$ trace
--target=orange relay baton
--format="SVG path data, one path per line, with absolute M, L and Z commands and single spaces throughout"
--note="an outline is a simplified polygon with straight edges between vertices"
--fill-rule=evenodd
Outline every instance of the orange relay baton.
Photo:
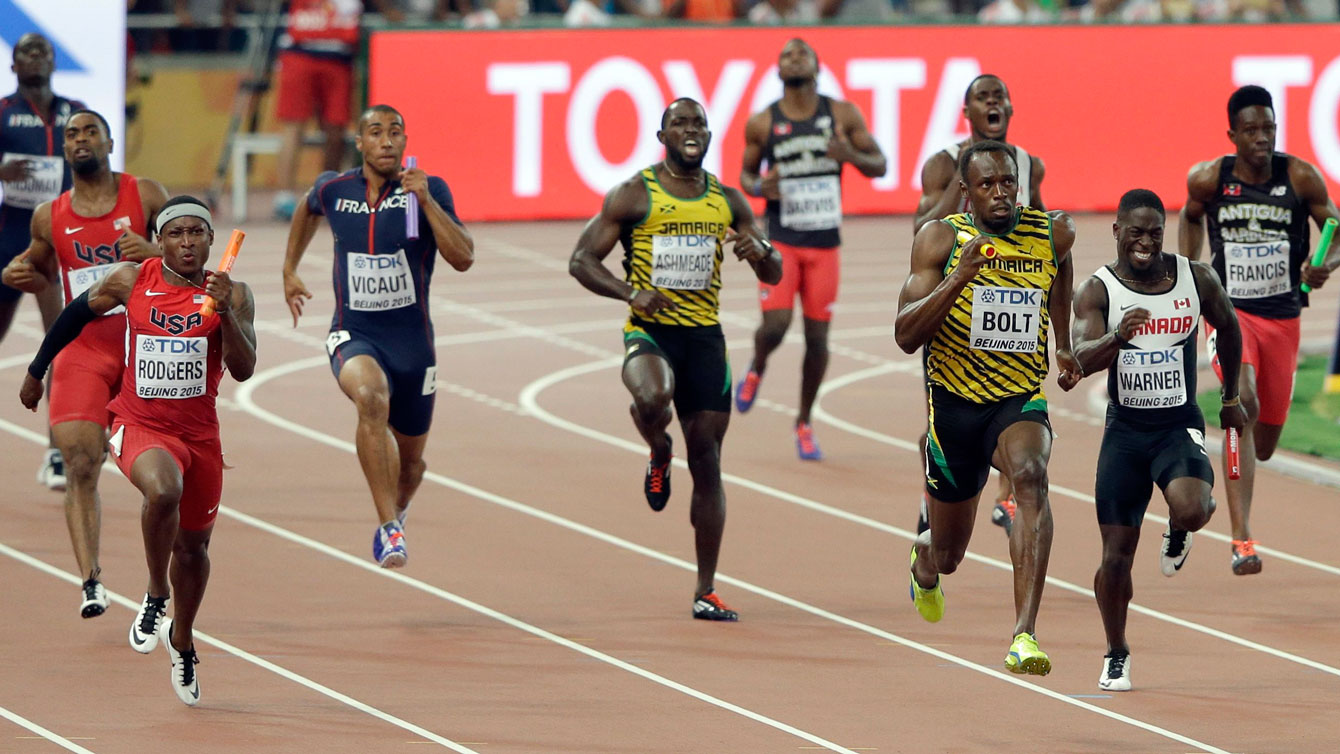
M 231 234 L 222 259 L 219 264 L 217 272 L 230 272 L 237 256 L 245 236 L 244 232 L 238 229 L 234 229 Z M 211 316 L 215 314 L 216 301 L 212 298 L 207 296 L 200 309 L 200 314 L 204 316 Z

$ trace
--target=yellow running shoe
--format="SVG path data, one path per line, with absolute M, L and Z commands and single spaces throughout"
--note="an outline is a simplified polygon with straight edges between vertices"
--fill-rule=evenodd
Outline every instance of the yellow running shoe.
M 1005 661 L 1005 668 L 1013 673 L 1045 676 L 1051 671 L 1051 663 L 1047 654 L 1039 648 L 1035 639 L 1030 633 L 1022 632 L 1015 636 Z
M 919 586 L 914 575 L 910 572 L 909 576 L 910 580 L 909 592 L 916 608 L 923 619 L 933 623 L 942 620 L 945 608 L 945 600 L 939 575 L 934 589 L 925 589 Z M 916 546 L 914 545 L 911 552 L 911 564 L 915 564 L 917 557 Z

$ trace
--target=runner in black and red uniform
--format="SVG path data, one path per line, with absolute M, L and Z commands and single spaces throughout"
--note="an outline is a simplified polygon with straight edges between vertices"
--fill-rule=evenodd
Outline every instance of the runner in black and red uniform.
M 65 302 L 74 300 L 121 260 L 140 261 L 159 253 L 147 240 L 148 224 L 167 200 L 166 190 L 155 181 L 112 171 L 108 157 L 113 147 L 104 119 L 95 112 L 80 109 L 69 116 L 63 135 L 64 158 L 74 169 L 74 186 L 35 210 L 31 223 L 31 245 L 3 269 L 3 281 L 16 289 L 40 294 L 48 289 L 63 291 Z M 49 417 L 52 437 L 63 456 L 68 483 L 65 492 L 65 514 L 80 575 L 85 579 L 80 611 L 84 618 L 100 615 L 107 606 L 106 593 L 99 579 L 100 506 L 97 489 L 108 427 L 107 404 L 116 393 L 124 363 L 124 316 L 107 316 L 90 325 L 55 363 L 49 399 Z
M 61 152 L 62 130 L 72 112 L 84 107 L 84 103 L 55 95 L 51 89 L 51 77 L 54 70 L 54 53 L 51 43 L 42 35 L 30 32 L 20 37 L 13 49 L 12 69 L 18 81 L 18 90 L 0 101 L 0 181 L 3 185 L 3 198 L 0 202 L 0 267 L 7 264 L 28 246 L 31 220 L 35 208 L 71 187 L 71 171 Z M 66 484 L 63 460 L 53 438 L 38 473 L 38 481 L 53 490 L 63 490 Z M 5 338 L 19 304 L 22 291 L 0 283 L 0 342 Z M 62 305 L 58 291 L 51 287 L 36 296 L 45 330 L 54 320 Z
M 473 241 L 456 216 L 451 192 L 445 181 L 416 168 L 401 169 L 407 139 L 403 117 L 391 106 L 377 105 L 361 116 L 356 144 L 363 159 L 359 168 L 343 173 L 323 173 L 294 213 L 283 271 L 284 292 L 296 325 L 305 301 L 312 296 L 295 271 L 323 215 L 327 219 L 335 239 L 333 279 L 336 303 L 327 345 L 333 371 L 343 392 L 355 403 L 358 413 L 357 450 L 380 523 L 373 540 L 373 557 L 383 568 L 401 567 L 407 562 L 403 528 L 406 511 L 426 469 L 423 455 L 432 418 L 436 381 L 436 360 L 433 329 L 429 313 L 429 284 L 438 254 L 457 271 L 467 271 L 474 261 Z M 407 238 L 406 216 L 411 193 L 419 203 L 419 238 Z
M 239 382 L 250 378 L 255 366 L 254 302 L 248 286 L 232 282 L 227 273 L 205 273 L 214 236 L 210 214 L 200 200 L 183 196 L 167 200 L 156 220 L 162 258 L 152 258 L 140 264 L 120 263 L 72 301 L 53 325 L 25 377 L 20 396 L 24 405 L 34 410 L 41 393 L 41 380 L 52 360 L 85 326 L 124 306 L 129 352 L 125 362 L 120 391 L 110 406 L 114 421 L 109 445 L 121 470 L 144 495 L 141 519 L 149 576 L 146 597 L 129 633 L 133 649 L 146 654 L 157 646 L 160 632 L 166 633 L 173 689 L 181 701 L 194 707 L 201 698 L 191 632 L 209 576 L 208 544 L 221 497 L 223 464 L 215 402 L 224 366 Z M 206 315 L 200 311 L 206 297 L 215 300 L 216 314 Z M 164 619 L 169 596 L 175 596 L 173 619 Z
M 1236 153 L 1197 164 L 1188 173 L 1188 194 L 1179 225 L 1179 253 L 1198 261 L 1208 226 L 1212 265 L 1233 302 L 1243 337 L 1240 398 L 1249 418 L 1242 436 L 1241 479 L 1225 481 L 1232 527 L 1231 568 L 1238 576 L 1258 573 L 1262 566 L 1249 525 L 1256 461 L 1270 459 L 1278 444 L 1292 399 L 1300 338 L 1300 318 L 1309 298 L 1299 289 L 1302 282 L 1317 290 L 1340 264 L 1340 245 L 1333 245 L 1322 266 L 1312 266 L 1308 218 L 1321 227 L 1327 219 L 1340 217 L 1317 168 L 1302 159 L 1275 151 L 1276 122 L 1271 94 L 1260 86 L 1244 86 L 1235 91 L 1228 101 L 1229 135 Z M 1214 371 L 1223 379 L 1213 328 L 1207 325 L 1208 346 Z

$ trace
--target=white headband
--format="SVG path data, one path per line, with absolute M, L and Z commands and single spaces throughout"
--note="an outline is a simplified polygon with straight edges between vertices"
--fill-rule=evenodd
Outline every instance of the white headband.
M 201 205 L 193 203 L 180 203 L 161 209 L 156 221 L 156 232 L 161 235 L 163 229 L 169 221 L 182 217 L 197 217 L 203 219 L 212 230 L 212 217 L 208 209 Z

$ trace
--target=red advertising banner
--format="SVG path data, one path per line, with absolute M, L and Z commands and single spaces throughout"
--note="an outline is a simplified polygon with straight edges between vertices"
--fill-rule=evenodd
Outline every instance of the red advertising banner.
M 661 111 L 674 98 L 688 95 L 704 103 L 714 136 L 705 164 L 729 185 L 738 185 L 744 122 L 781 95 L 776 59 L 786 40 L 800 35 L 817 50 L 821 65 L 820 90 L 857 104 L 888 157 L 888 174 L 872 182 L 849 168 L 843 178 L 847 213 L 908 213 L 920 196 L 920 167 L 928 155 L 967 135 L 961 112 L 965 88 L 978 73 L 993 72 L 1007 81 L 1015 109 L 1009 139 L 1046 160 L 1043 195 L 1048 208 L 1111 210 L 1125 189 L 1151 187 L 1174 209 L 1184 202 L 1186 172 L 1193 163 L 1228 152 L 1226 100 L 1236 85 L 1259 84 L 1273 92 L 1279 126 L 1278 147 L 1317 164 L 1334 194 L 1340 187 L 1340 24 L 1256 26 L 910 27 L 375 32 L 370 39 L 369 102 L 391 104 L 405 113 L 410 146 L 420 165 L 450 181 L 463 220 L 580 218 L 596 213 L 603 192 L 664 155 L 656 137 Z

